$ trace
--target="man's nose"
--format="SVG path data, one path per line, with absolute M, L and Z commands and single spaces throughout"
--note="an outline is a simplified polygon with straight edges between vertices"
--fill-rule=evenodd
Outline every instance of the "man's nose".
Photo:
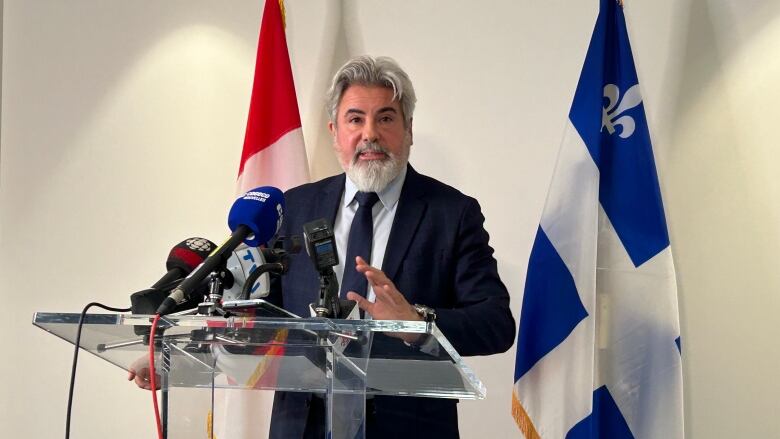
M 362 137 L 363 142 L 374 142 L 378 140 L 378 133 L 376 129 L 375 121 L 368 120 L 364 125 L 363 130 L 363 139 Z

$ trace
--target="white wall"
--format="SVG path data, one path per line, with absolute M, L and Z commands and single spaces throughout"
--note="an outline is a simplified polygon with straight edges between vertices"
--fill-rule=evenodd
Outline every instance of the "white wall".
M 0 294 L 8 310 L 0 328 L 7 337 L 0 404 L 0 423 L 8 435 L 39 438 L 62 436 L 71 351 L 67 344 L 29 325 L 35 310 L 76 312 L 90 300 L 126 306 L 129 294 L 148 285 L 162 274 L 164 257 L 172 244 L 196 234 L 218 240 L 226 234 L 225 218 L 233 194 L 251 84 L 261 6 L 258 0 L 95 1 L 7 0 L 3 8 L 2 114 L 0 157 Z M 686 426 L 689 438 L 780 437 L 777 325 L 773 321 L 780 304 L 780 276 L 773 263 L 780 246 L 776 138 L 780 89 L 780 3 L 770 0 L 626 0 L 626 11 L 654 143 L 678 272 L 686 387 Z M 311 166 L 316 178 L 337 172 L 325 133 L 322 95 L 333 69 L 352 54 L 392 55 L 409 71 L 418 91 L 412 164 L 421 171 L 447 182 L 480 199 L 500 266 L 518 316 L 527 260 L 563 127 L 596 14 L 597 1 L 343 1 L 287 0 L 288 37 Z M 82 356 L 74 409 L 73 438 L 132 438 L 153 436 L 148 395 L 124 382 L 124 372 L 88 356 Z M 489 388 L 487 401 L 461 403 L 463 437 L 512 437 L 518 434 L 508 413 L 515 352 L 468 360 Z

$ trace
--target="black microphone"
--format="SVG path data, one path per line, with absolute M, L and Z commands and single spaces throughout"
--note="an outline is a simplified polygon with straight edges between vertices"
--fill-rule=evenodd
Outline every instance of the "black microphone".
M 223 267 L 235 248 L 239 246 L 245 239 L 248 246 L 255 246 L 266 243 L 275 235 L 281 224 L 284 206 L 284 200 L 282 192 L 278 189 L 273 187 L 260 187 L 247 192 L 244 196 L 236 200 L 231 208 L 228 218 L 228 225 L 233 232 L 227 240 L 210 254 L 208 258 L 178 285 L 169 295 L 158 308 L 156 312 L 162 315 L 167 314 L 173 311 L 177 304 L 184 302 L 208 275 L 212 272 Z
M 339 284 L 333 268 L 339 262 L 334 233 L 327 220 L 323 218 L 303 224 L 303 237 L 306 249 L 319 275 L 320 292 L 317 301 L 310 305 L 318 317 L 340 318 L 342 314 L 341 303 L 339 296 Z
M 171 249 L 166 262 L 166 267 L 168 271 L 161 279 L 151 286 L 152 289 L 165 289 L 177 280 L 182 278 L 190 273 L 207 258 L 210 253 L 216 248 L 216 244 L 205 238 L 193 237 L 181 242 Z
M 165 291 L 169 289 L 179 280 L 191 272 L 204 261 L 210 252 L 217 246 L 206 238 L 194 237 L 185 240 L 173 247 L 169 253 L 166 263 L 167 273 L 159 280 L 153 284 L 151 288 L 137 292 L 131 295 L 131 313 L 136 314 L 153 314 L 156 309 L 166 296 Z

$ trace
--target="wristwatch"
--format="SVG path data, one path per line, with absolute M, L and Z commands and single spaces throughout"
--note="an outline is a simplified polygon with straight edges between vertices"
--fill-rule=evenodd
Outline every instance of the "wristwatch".
M 435 321 L 436 317 L 436 313 L 434 309 L 430 307 L 424 305 L 418 304 L 414 304 L 413 306 L 415 310 L 425 322 L 431 322 Z

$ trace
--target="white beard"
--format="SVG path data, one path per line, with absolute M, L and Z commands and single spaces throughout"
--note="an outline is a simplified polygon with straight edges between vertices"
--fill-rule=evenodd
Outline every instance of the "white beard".
M 409 148 L 406 149 L 406 153 L 401 156 L 394 155 L 381 146 L 376 143 L 370 143 L 362 146 L 356 150 L 349 167 L 345 171 L 347 175 L 350 179 L 361 192 L 380 192 L 385 189 L 388 184 L 399 175 L 401 171 L 406 165 L 408 161 L 408 156 Z M 359 158 L 360 154 L 367 151 L 382 152 L 388 156 L 382 160 L 360 161 Z

